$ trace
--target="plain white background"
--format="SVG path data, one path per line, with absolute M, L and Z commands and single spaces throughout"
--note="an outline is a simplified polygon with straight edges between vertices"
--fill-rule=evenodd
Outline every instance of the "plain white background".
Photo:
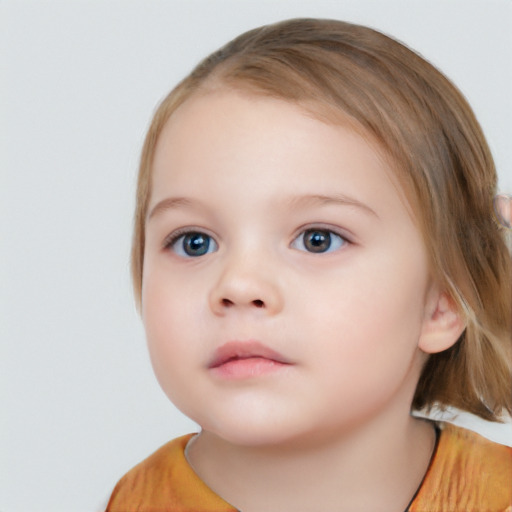
M 0 148 L 1 340 L 0 369 L 1 416 L 0 459 L 0 512 L 80 512 L 100 510 L 119 476 L 170 438 L 198 428 L 169 404 L 152 375 L 141 326 L 133 304 L 129 279 L 129 253 L 135 174 L 144 133 L 156 104 L 197 61 L 239 33 L 253 27 L 286 18 L 306 16 L 338 18 L 370 25 L 405 41 L 446 72 L 469 98 L 488 138 L 498 165 L 502 191 L 512 192 L 512 2 L 508 0 L 373 0 L 209 0 L 40 1 L 0 0 Z M 457 421 L 483 432 L 490 437 L 512 445 L 512 425 L 490 426 L 463 415 Z

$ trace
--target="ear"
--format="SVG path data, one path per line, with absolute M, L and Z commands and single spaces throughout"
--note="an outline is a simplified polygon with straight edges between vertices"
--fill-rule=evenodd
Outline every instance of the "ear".
M 502 225 L 507 228 L 512 228 L 512 195 L 508 194 L 499 194 L 494 197 L 494 207 L 497 218 Z
M 418 346 L 423 352 L 432 354 L 444 351 L 454 345 L 461 335 L 466 327 L 465 322 L 454 301 L 447 293 L 438 291 L 434 286 L 429 293 L 426 301 L 425 314 L 422 330 Z

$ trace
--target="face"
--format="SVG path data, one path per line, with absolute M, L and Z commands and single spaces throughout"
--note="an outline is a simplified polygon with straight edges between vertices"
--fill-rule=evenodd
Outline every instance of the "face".
M 205 430 L 237 444 L 258 445 L 337 433 L 368 421 L 398 406 L 408 412 L 423 356 L 418 347 L 424 325 L 430 278 L 422 238 L 391 178 L 392 172 L 376 149 L 348 127 L 324 124 L 298 107 L 283 101 L 219 91 L 187 100 L 170 119 L 160 137 L 155 154 L 143 270 L 142 312 L 153 368 L 162 387 L 173 403 Z

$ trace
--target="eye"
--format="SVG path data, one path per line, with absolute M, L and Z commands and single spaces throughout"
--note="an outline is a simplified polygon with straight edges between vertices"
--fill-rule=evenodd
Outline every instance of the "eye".
M 340 235 L 335 233 L 331 230 L 318 228 L 304 230 L 292 243 L 292 247 L 296 249 L 312 253 L 322 253 L 331 252 L 345 245 L 348 241 Z
M 215 252 L 219 247 L 212 237 L 202 232 L 191 231 L 185 233 L 172 236 L 170 240 L 164 245 L 168 248 L 174 251 L 178 255 L 185 258 L 192 257 L 199 257 L 209 253 Z

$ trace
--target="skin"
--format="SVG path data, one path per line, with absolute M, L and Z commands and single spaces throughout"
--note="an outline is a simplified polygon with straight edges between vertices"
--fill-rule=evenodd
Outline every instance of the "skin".
M 197 474 L 217 493 L 243 512 L 337 510 L 404 510 L 428 468 L 434 441 L 433 426 L 410 416 L 410 403 L 427 353 L 442 350 L 454 343 L 464 328 L 447 299 L 431 279 L 423 240 L 393 179 L 392 170 L 377 149 L 347 126 L 326 124 L 292 103 L 220 89 L 192 97 L 175 112 L 164 128 L 156 148 L 143 271 L 142 312 L 152 364 L 163 389 L 176 406 L 203 428 L 190 447 L 188 457 Z M 250 378 L 226 379 L 208 368 L 217 348 L 228 342 L 246 342 L 255 340 L 280 353 L 289 362 L 276 370 Z M 205 254 L 191 257 L 184 252 L 183 231 L 202 232 L 211 245 Z M 331 233 L 331 247 L 323 253 L 309 252 L 303 234 L 309 228 Z

